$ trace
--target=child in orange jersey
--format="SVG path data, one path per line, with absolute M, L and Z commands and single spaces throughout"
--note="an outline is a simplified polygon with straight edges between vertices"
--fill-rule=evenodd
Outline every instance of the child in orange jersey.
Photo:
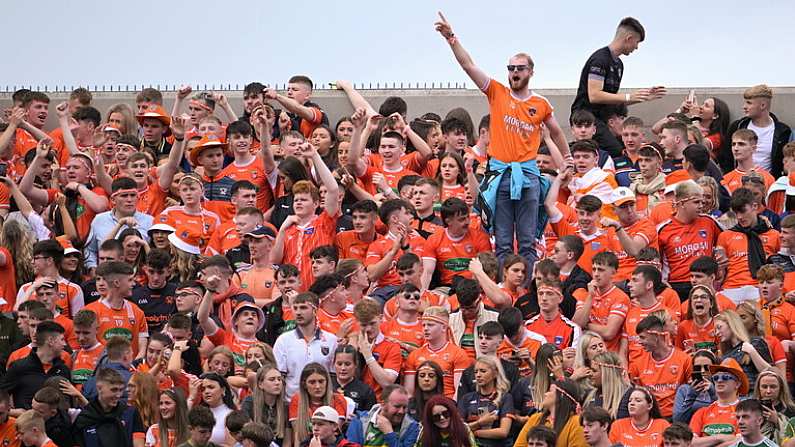
M 597 144 L 592 140 L 581 140 L 572 144 L 571 149 L 575 171 L 574 177 L 568 185 L 569 195 L 568 206 L 574 206 L 584 195 L 591 195 L 600 199 L 604 205 L 602 211 L 605 216 L 615 218 L 615 215 L 610 207 L 612 192 L 618 186 L 612 172 L 603 169 L 598 166 L 599 157 Z
M 375 225 L 378 214 L 378 206 L 371 200 L 362 200 L 353 204 L 351 211 L 353 229 L 348 231 L 341 232 L 336 236 L 335 243 L 339 251 L 339 258 L 344 259 L 354 258 L 364 262 L 366 258 L 368 247 L 375 240 L 377 236 L 375 229 Z
M 395 295 L 392 299 L 396 301 L 396 311 L 393 317 L 385 320 L 381 325 L 381 331 L 387 339 L 400 345 L 404 360 L 413 351 L 420 347 L 424 343 L 423 330 L 419 317 L 423 314 L 420 312 L 421 302 L 421 294 L 419 288 L 415 285 L 411 283 L 405 283 L 400 287 Z
M 765 262 L 768 257 L 778 252 L 780 248 L 780 234 L 774 230 L 766 219 L 761 219 L 758 214 L 759 206 L 752 191 L 746 188 L 740 188 L 735 190 L 731 198 L 731 208 L 737 218 L 737 225 L 722 233 L 718 237 L 717 244 L 728 257 L 728 266 L 722 292 L 736 303 L 746 300 L 756 301 L 759 296 L 754 279 L 754 275 Z
M 714 293 L 709 287 L 701 285 L 695 285 L 691 290 L 687 312 L 683 314 L 683 319 L 678 326 L 676 340 L 676 346 L 686 352 L 691 353 L 703 350 L 717 351 L 718 338 L 715 330 L 713 317 L 719 312 Z
M 717 279 L 720 267 L 713 257 L 709 256 L 701 256 L 693 261 L 690 266 L 690 281 L 692 286 L 701 285 L 708 287 L 714 294 L 718 312 L 728 309 L 735 309 L 736 305 L 733 301 L 721 292 L 714 292 L 717 287 Z M 686 300 L 681 303 L 681 314 L 683 317 L 687 314 L 689 307 L 689 300 Z
M 400 345 L 386 339 L 382 333 L 380 327 L 383 316 L 379 305 L 375 300 L 365 299 L 355 305 L 353 311 L 354 316 L 362 331 L 358 335 L 358 349 L 364 359 L 365 363 L 362 380 L 374 390 L 376 396 L 380 396 L 382 388 L 395 383 L 402 368 L 403 360 Z
M 17 435 L 20 441 L 27 447 L 56 447 L 55 443 L 47 436 L 45 429 L 45 420 L 37 411 L 32 409 L 24 412 L 16 419 L 15 423 Z
M 323 330 L 336 335 L 339 339 L 346 338 L 354 330 L 358 331 L 352 313 L 348 308 L 341 275 L 334 273 L 318 276 L 308 290 L 318 296 L 320 303 L 317 313 L 317 322 L 319 327 Z
M 640 343 L 640 338 L 637 332 L 637 327 L 640 321 L 655 311 L 666 308 L 665 303 L 656 295 L 655 291 L 662 287 L 661 275 L 658 269 L 650 265 L 642 265 L 636 268 L 628 284 L 632 300 L 623 326 L 622 339 L 619 351 L 622 360 L 626 359 L 629 365 L 643 356 L 643 349 Z M 676 315 L 672 309 L 669 313 Z
M 72 354 L 73 363 L 72 368 L 72 376 L 71 380 L 80 390 L 85 382 L 92 376 L 99 359 L 104 351 L 104 346 L 97 338 L 98 321 L 96 313 L 87 309 L 82 309 L 75 317 L 73 321 L 74 325 L 74 333 L 77 339 L 78 347 Z
M 614 190 L 611 197 L 613 213 L 617 216 L 617 221 L 604 216 L 600 222 L 603 227 L 613 226 L 621 249 L 615 252 L 619 260 L 619 268 L 616 274 L 616 282 L 628 280 L 637 263 L 635 258 L 642 249 L 648 247 L 658 248 L 656 227 L 647 219 L 642 219 L 636 211 L 636 197 L 629 188 L 621 187 Z
M 575 290 L 574 295 L 577 300 L 577 309 L 572 320 L 585 330 L 589 330 L 598 333 L 604 340 L 609 350 L 616 352 L 620 346 L 621 332 L 629 307 L 629 297 L 620 289 L 613 284 L 613 278 L 619 266 L 619 259 L 611 252 L 599 252 L 592 259 L 593 280 L 588 284 L 588 288 Z

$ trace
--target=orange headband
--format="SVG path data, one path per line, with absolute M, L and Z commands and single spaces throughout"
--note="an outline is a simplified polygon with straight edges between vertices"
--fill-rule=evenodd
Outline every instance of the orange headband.
M 212 109 L 205 103 L 201 101 L 195 99 L 190 101 L 190 104 L 194 106 L 205 110 L 212 113 Z
M 539 287 L 538 288 L 538 292 L 545 291 L 551 292 L 557 295 L 562 297 L 563 296 L 562 292 L 558 289 L 553 287 L 543 285 Z
M 624 366 L 607 363 L 595 361 L 591 360 L 591 365 L 593 365 L 601 367 L 611 368 L 616 369 L 622 371 L 624 370 Z
M 572 401 L 575 405 L 575 412 L 576 414 L 580 414 L 582 409 L 581 405 L 577 399 L 576 401 L 576 399 L 561 388 L 555 385 L 552 385 L 555 389 L 557 391 Z
M 138 193 L 137 189 L 123 189 L 115 191 L 111 195 L 112 199 L 118 196 L 119 195 L 129 193 Z
M 439 323 L 444 325 L 447 326 L 449 325 L 449 320 L 446 320 L 440 317 L 432 315 L 423 315 L 420 320 Z

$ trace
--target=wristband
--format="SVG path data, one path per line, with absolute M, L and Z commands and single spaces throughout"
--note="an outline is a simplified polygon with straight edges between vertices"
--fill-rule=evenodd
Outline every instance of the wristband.
M 629 103 L 631 99 L 631 95 L 630 93 L 626 93 L 625 96 L 625 102 Z
M 178 137 L 173 138 L 176 139 L 174 140 L 180 142 L 184 141 L 185 137 L 184 139 L 184 135 L 182 138 L 176 138 Z
M 365 360 L 366 364 L 368 364 L 377 360 L 372 356 L 371 356 L 369 357 Z
M 404 251 L 408 251 L 410 249 L 410 245 L 407 245 L 399 247 Z
M 447 42 L 451 45 L 455 45 L 453 44 L 457 43 L 457 39 L 455 35 L 456 34 L 452 34 L 448 37 L 447 38 Z

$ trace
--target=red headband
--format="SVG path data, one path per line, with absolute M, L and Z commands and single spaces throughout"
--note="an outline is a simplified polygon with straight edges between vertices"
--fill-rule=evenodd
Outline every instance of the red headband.
M 111 194 L 111 198 L 115 198 L 121 194 L 132 193 L 138 194 L 138 190 L 136 189 L 121 189 L 116 191 Z
M 551 292 L 557 295 L 562 297 L 563 295 L 561 291 L 559 289 L 549 286 L 548 286 L 543 285 L 538 287 L 538 292 L 545 291 Z
M 446 326 L 449 325 L 449 320 L 446 320 L 440 317 L 432 315 L 423 315 L 420 320 L 434 322 L 442 324 Z
M 207 104 L 201 101 L 194 99 L 190 101 L 190 104 L 196 107 L 201 108 L 209 112 L 213 111 Z

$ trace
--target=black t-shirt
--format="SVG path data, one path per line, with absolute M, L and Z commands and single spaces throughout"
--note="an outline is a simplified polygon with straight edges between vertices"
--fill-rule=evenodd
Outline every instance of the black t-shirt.
M 606 104 L 592 104 L 588 97 L 588 84 L 589 78 L 602 78 L 604 82 L 602 90 L 609 93 L 618 93 L 623 73 L 623 63 L 618 57 L 614 57 L 608 47 L 603 47 L 595 52 L 589 57 L 584 66 L 581 73 L 577 94 L 571 108 L 572 111 L 583 109 L 591 111 L 598 118 L 606 122 L 605 112 L 612 106 Z
M 476 387 L 474 371 L 474 365 L 470 365 L 462 374 L 459 387 L 457 393 L 459 400 L 466 394 L 476 391 Z M 512 362 L 501 358 L 500 361 L 507 379 L 512 386 L 518 382 L 520 378 L 518 367 Z
M 295 214 L 292 206 L 293 198 L 292 194 L 287 194 L 276 199 L 274 203 L 270 221 L 278 230 L 289 215 Z
M 174 297 L 176 292 L 177 284 L 173 283 L 167 283 L 162 289 L 156 290 L 151 289 L 148 285 L 136 285 L 133 289 L 130 301 L 136 304 L 145 314 L 150 333 L 156 332 L 160 332 L 170 318 L 177 310 Z
M 97 290 L 96 284 L 96 280 L 92 279 L 83 283 L 81 286 L 84 298 L 84 302 L 86 305 L 94 302 L 99 300 L 100 296 Z
M 335 377 L 332 377 L 332 384 L 334 389 L 342 392 L 344 396 L 353 400 L 356 404 L 356 411 L 369 411 L 376 402 L 376 398 L 373 389 L 368 385 L 358 379 L 355 379 L 350 382 L 344 387 L 340 386 Z
M 480 395 L 476 390 L 464 396 L 457 402 L 459 411 L 464 421 L 469 422 L 475 421 L 480 417 L 481 413 L 488 412 L 490 413 L 496 411 L 498 415 L 498 419 L 489 428 L 498 428 L 500 425 L 500 419 L 510 414 L 514 413 L 513 399 L 511 393 L 505 393 L 498 403 L 485 396 Z M 496 439 L 476 438 L 479 446 L 494 447 L 499 447 L 505 445 L 505 439 Z

